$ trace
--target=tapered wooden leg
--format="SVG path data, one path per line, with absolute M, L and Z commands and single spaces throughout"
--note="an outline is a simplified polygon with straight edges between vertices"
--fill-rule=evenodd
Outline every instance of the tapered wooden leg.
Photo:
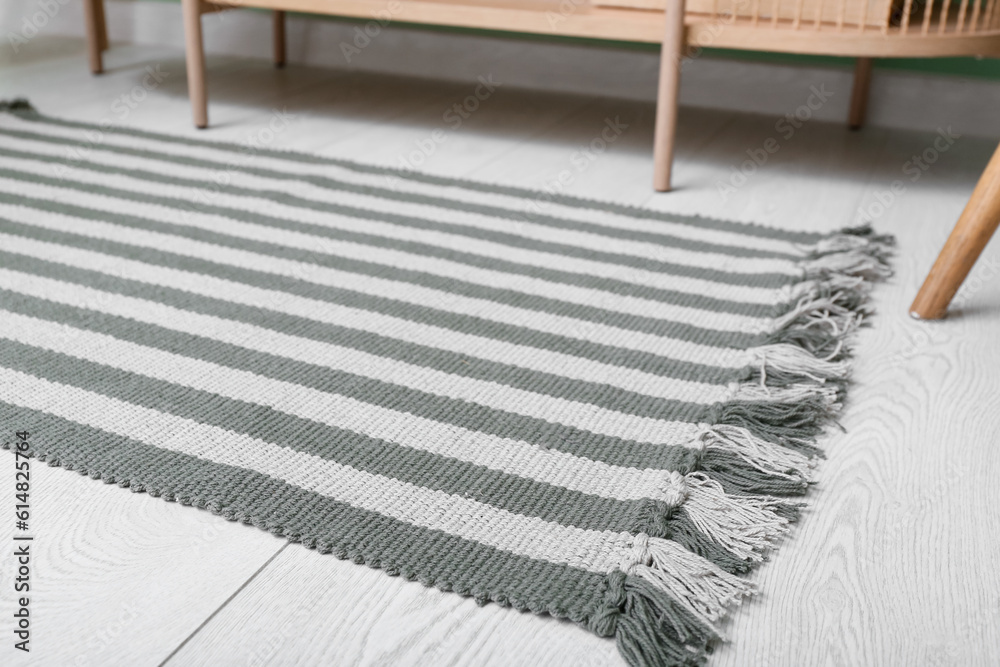
M 951 301 L 981 253 L 1000 224 L 1000 147 L 999 145 L 950 236 L 930 271 L 910 309 L 910 315 L 922 319 L 938 319 L 944 317 Z
M 201 20 L 202 8 L 202 0 L 182 0 L 182 4 L 186 46 L 186 64 L 188 81 L 189 95 L 191 101 L 194 124 L 199 128 L 206 128 L 208 124 L 206 83 L 205 78 L 205 63 Z
M 101 52 L 108 50 L 109 46 L 109 42 L 107 34 L 107 25 L 105 11 L 104 0 L 95 0 L 97 12 L 98 42 Z
M 277 68 L 283 68 L 286 62 L 285 15 L 285 11 L 274 11 L 273 16 L 273 55 L 274 63 Z
M 850 130 L 859 130 L 864 124 L 867 110 L 872 68 L 872 58 L 857 58 L 855 65 L 852 94 L 849 113 L 848 125 Z
M 103 71 L 101 40 L 103 13 L 101 6 L 103 0 L 83 0 L 84 6 L 84 14 L 87 40 L 89 63 L 92 73 L 99 74 Z
M 684 50 L 684 22 L 685 0 L 668 0 L 666 8 L 666 26 L 662 45 L 654 140 L 654 189 L 662 192 L 671 190 L 671 176 L 677 120 L 681 62 Z

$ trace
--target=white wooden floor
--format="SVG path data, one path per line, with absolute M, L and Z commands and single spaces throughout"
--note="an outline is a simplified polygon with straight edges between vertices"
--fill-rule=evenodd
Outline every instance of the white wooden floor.
M 681 114 L 675 193 L 654 196 L 650 187 L 651 105 L 500 88 L 456 130 L 441 115 L 472 91 L 463 86 L 296 67 L 277 72 L 264 61 L 210 60 L 210 138 L 242 140 L 264 128 L 275 109 L 286 108 L 295 117 L 272 145 L 394 165 L 442 128 L 445 136 L 421 167 L 436 173 L 543 188 L 570 174 L 567 192 L 658 208 L 796 228 L 826 230 L 859 222 L 861 209 L 874 212 L 876 228 L 899 235 L 898 275 L 876 292 L 877 319 L 858 339 L 856 380 L 843 421 L 846 433 L 831 434 L 811 509 L 791 538 L 755 576 L 763 593 L 735 613 L 728 627 L 732 640 L 711 659 L 714 666 L 957 665 L 977 667 L 1000 665 L 1000 244 L 990 246 L 963 292 L 952 320 L 923 324 L 907 318 L 907 307 L 1000 136 L 989 139 L 962 137 L 914 182 L 905 171 L 907 160 L 933 146 L 935 135 L 873 128 L 850 134 L 840 125 L 807 122 L 788 140 L 775 130 L 776 118 L 684 107 Z M 264 531 L 37 464 L 34 469 L 35 543 L 32 652 L 27 657 L 12 649 L 11 522 L 0 522 L 0 664 L 9 665 L 435 665 L 621 665 L 614 644 L 566 623 L 465 600 L 283 542 Z M 80 40 L 38 37 L 16 57 L 0 54 L 0 97 L 26 96 L 43 112 L 83 120 L 116 122 L 192 135 L 181 52 L 118 46 L 108 56 L 105 76 L 89 76 Z M 772 135 L 782 148 L 727 198 L 717 186 Z M 113 101 L 141 86 L 148 65 L 169 75 L 122 119 Z M 607 151 L 589 160 L 580 149 L 599 136 L 609 119 L 628 125 Z M 13 489 L 11 458 L 0 454 L 0 490 Z M 885 207 L 891 183 L 898 178 L 906 190 Z M 2 513 L 6 517 L 13 501 L 5 490 Z M 3 423 L 4 439 L 18 426 Z

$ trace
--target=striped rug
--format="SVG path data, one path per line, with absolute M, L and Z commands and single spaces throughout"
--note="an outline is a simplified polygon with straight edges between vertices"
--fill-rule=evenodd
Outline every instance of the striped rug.
M 763 559 L 796 518 L 819 452 L 814 443 L 845 397 L 850 336 L 863 321 L 869 284 L 885 274 L 889 240 L 862 228 L 820 235 L 659 213 L 644 209 L 386 169 L 316 156 L 84 124 L 43 116 L 21 101 L 4 104 L 0 122 L 0 414 L 6 431 L 29 430 L 33 455 L 49 463 L 252 524 L 310 547 L 466 596 L 567 619 L 615 641 L 632 666 L 699 664 L 720 636 L 719 621 L 754 587 L 742 576 Z

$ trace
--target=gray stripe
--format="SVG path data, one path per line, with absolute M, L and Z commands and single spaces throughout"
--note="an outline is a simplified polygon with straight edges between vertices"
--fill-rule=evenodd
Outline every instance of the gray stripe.
M 2 195 L 7 203 L 78 218 L 107 222 L 138 229 L 172 235 L 291 261 L 299 262 L 424 287 L 442 292 L 555 315 L 661 336 L 696 341 L 714 333 L 726 333 L 685 323 L 609 310 L 600 307 L 570 302 L 514 290 L 487 286 L 443 276 L 346 257 L 336 256 L 233 236 L 197 227 L 160 222 L 138 216 L 119 214 L 9 193 Z M 94 187 L 79 188 L 99 192 L 102 188 Z M 247 212 L 243 217 L 249 220 L 256 216 Z M 0 168 L 0 176 L 7 176 L 6 170 Z M 691 296 L 693 302 L 700 297 Z M 777 307 L 770 307 L 773 313 Z
M 436 245 L 320 225 L 264 215 L 225 207 L 226 217 L 243 222 L 248 222 L 336 240 L 372 246 L 436 258 L 488 270 L 531 277 L 551 282 L 602 291 L 614 294 L 719 312 L 726 312 L 754 317 L 772 316 L 774 306 L 713 297 L 695 293 L 659 288 L 628 281 L 515 262 Z M 0 169 L 0 174 L 11 178 L 93 192 L 100 192 L 133 201 L 150 201 L 150 197 L 129 191 L 97 186 L 66 178 L 52 179 Z M 407 226 L 454 233 L 444 224 L 407 217 Z M 93 171 L 111 172 L 134 177 L 146 173 L 128 169 L 116 169 L 88 162 Z M 54 158 L 0 148 L 0 154 L 8 153 L 17 157 L 34 158 L 48 162 L 57 162 Z M 272 200 L 294 206 L 291 195 L 279 192 L 264 193 Z M 174 209 L 190 204 L 186 200 L 170 199 L 167 205 Z M 544 242 L 528 239 L 522 246 L 535 251 Z M 313 210 L 334 210 L 338 207 L 331 204 L 313 205 L 308 206 Z M 757 274 L 750 274 L 740 285 L 750 285 Z M 150 174 L 150 180 L 161 180 L 157 174 Z M 249 194 L 261 195 L 261 191 L 243 191 Z M 202 210 L 200 203 L 196 208 Z
M 237 170 L 266 179 L 305 182 L 329 190 L 447 208 L 459 208 L 463 211 L 501 219 L 511 217 L 511 212 L 501 208 L 397 191 L 393 189 L 351 183 L 325 176 L 282 172 L 244 164 Z M 632 240 L 653 245 L 748 258 L 799 259 L 798 255 L 774 251 L 712 243 L 667 235 L 604 226 L 581 221 L 571 221 L 538 214 L 545 225 L 557 228 L 595 234 L 611 238 Z M 104 144 L 92 146 L 87 142 L 17 130 L 0 128 L 0 133 L 23 139 L 51 143 L 62 146 L 71 145 L 113 154 L 119 154 L 216 171 L 224 164 L 190 156 L 155 152 L 123 146 Z M 510 245 L 526 244 L 524 237 L 449 223 L 437 222 L 422 217 L 405 216 L 414 226 L 478 238 L 485 238 Z M 73 166 L 123 175 L 140 175 L 148 180 L 190 185 L 199 189 L 215 189 L 201 180 L 183 178 L 145 169 L 119 168 L 76 157 Z M 263 193 L 270 199 L 281 199 L 284 203 L 311 208 L 318 205 L 349 213 L 353 216 L 360 212 L 367 217 L 373 212 L 366 209 L 315 202 L 307 198 L 291 196 L 279 190 L 259 190 L 243 188 L 229 183 L 222 189 L 235 194 Z M 34 153 L 29 154 L 11 149 L 11 154 L 21 157 L 31 155 L 48 162 L 64 162 L 58 158 Z
M 3 366 L 35 376 L 247 435 L 373 473 L 491 504 L 512 512 L 591 530 L 628 531 L 634 524 L 647 502 L 603 498 L 497 471 L 462 461 L 376 439 L 282 412 L 267 406 L 244 402 L 0 338 L 0 358 Z
M 432 394 L 221 342 L 82 308 L 72 307 L 0 289 L 0 308 L 25 315 L 104 334 L 141 345 L 307 387 L 472 430 L 521 441 L 616 465 L 645 469 L 691 470 L 698 453 L 688 447 L 656 445 L 596 434 L 581 429 Z M 692 415 L 690 421 L 699 422 L 705 411 Z
M 509 186 L 496 185 L 364 164 L 342 159 L 323 157 L 288 151 L 255 148 L 255 153 L 271 158 L 308 164 L 334 165 L 360 173 L 388 176 L 427 184 L 509 196 L 525 200 L 544 200 L 568 207 L 604 211 L 633 218 L 667 222 L 726 232 L 805 244 L 814 243 L 822 238 L 823 234 L 778 229 L 711 218 L 673 214 L 608 202 Z M 615 236 L 626 230 L 525 211 L 515 211 L 443 198 L 400 192 L 393 189 L 370 187 L 362 190 L 384 198 L 419 203 L 562 228 L 573 229 Z M 153 139 L 172 143 L 246 154 L 242 146 L 153 133 L 130 128 L 117 127 L 104 132 Z M 639 235 L 636 239 L 674 247 L 691 242 L 686 239 L 659 234 L 632 233 Z M 98 126 L 46 117 L 17 114 L 21 117 L 69 127 L 79 127 L 94 130 Z M 159 153 L 140 151 L 137 155 L 159 159 L 165 157 Z M 104 145 L 77 141 L 80 146 L 99 149 Z M 64 145 L 70 141 L 60 137 L 57 142 Z M 716 247 L 731 249 L 732 245 Z
M 670 508 L 654 500 L 615 500 L 574 491 L 373 438 L 291 415 L 265 406 L 232 399 L 0 338 L 0 360 L 3 366 L 38 377 L 243 434 L 375 474 L 483 502 L 514 513 L 589 530 L 621 532 L 644 532 L 654 537 L 670 537 L 728 571 L 746 571 L 749 566 L 699 532 L 683 508 Z
M 363 221 L 370 220 L 449 233 L 456 233 L 513 247 L 539 251 L 630 268 L 727 284 L 752 287 L 777 287 L 794 282 L 799 278 L 783 273 L 743 273 L 719 270 L 707 267 L 677 264 L 629 255 L 603 252 L 589 248 L 562 244 L 486 230 L 420 219 L 409 216 L 361 208 L 330 202 L 320 202 L 302 198 L 279 191 L 243 188 L 230 184 L 225 187 L 226 194 L 259 197 L 283 204 L 325 213 L 334 212 Z M 50 177 L 0 169 L 0 174 L 9 178 L 79 189 L 112 197 L 144 203 L 155 203 L 174 210 L 208 213 L 270 226 L 280 226 L 281 219 L 239 209 L 153 194 L 151 190 L 137 192 L 77 181 L 64 177 Z M 82 160 L 77 165 L 102 174 L 111 173 L 145 179 L 156 183 L 198 189 L 210 193 L 215 191 L 210 184 L 201 180 L 184 178 L 135 169 L 118 168 Z M 0 148 L 0 156 L 36 160 L 55 164 L 62 162 L 56 157 Z
M 597 384 L 492 361 L 474 358 L 440 349 L 428 347 L 364 331 L 341 327 L 296 316 L 189 293 L 177 289 L 122 279 L 115 276 L 72 267 L 0 251 L 0 265 L 10 269 L 83 285 L 108 292 L 152 301 L 185 310 L 260 326 L 290 335 L 348 347 L 379 356 L 439 370 L 451 374 L 493 382 L 529 391 L 591 404 L 626 414 L 670 420 L 674 414 L 695 414 L 703 410 L 703 405 L 642 394 L 603 384 Z M 722 369 L 678 362 L 674 371 L 696 374 L 700 381 L 726 384 L 745 374 L 745 370 Z
M 753 317 L 767 317 L 773 314 L 775 306 L 719 298 L 697 293 L 658 288 L 634 282 L 519 263 L 460 251 L 445 247 L 295 221 L 237 209 L 198 205 L 199 213 L 209 209 L 232 220 L 287 230 L 334 240 L 394 250 L 421 256 L 432 257 L 481 269 L 524 276 L 561 284 L 602 291 L 607 293 L 716 312 L 725 312 Z M 176 211 L 190 205 L 188 201 L 111 188 L 65 178 L 52 178 L 0 168 L 0 175 L 12 179 L 101 194 L 138 203 L 155 203 Z M 161 225 L 166 233 L 184 235 L 199 227 L 155 221 L 151 218 L 139 217 L 150 224 Z M 3 198 L 37 208 L 42 201 L 49 206 L 58 206 L 55 202 L 6 193 Z M 392 276 L 385 264 L 365 262 L 368 273 L 380 268 L 382 273 Z M 740 286 L 754 287 L 756 276 L 765 274 L 748 274 Z M 99 211 L 101 219 L 125 219 L 125 215 Z M 219 233 L 220 243 L 230 243 L 242 237 Z M 288 247 L 272 243 L 258 242 L 264 247 L 281 250 Z M 772 288 L 791 282 L 787 275 L 768 288 Z M 460 284 L 484 289 L 480 284 L 464 282 Z M 438 283 L 445 280 L 456 282 L 452 279 L 435 276 Z M 330 258 L 327 254 L 314 253 L 314 256 Z M 398 279 L 418 282 L 409 277 Z M 346 259 L 336 259 L 337 262 L 346 263 Z M 402 275 L 414 274 L 411 270 Z
M 658 368 L 664 357 L 639 351 L 603 345 L 513 325 L 329 286 L 321 286 L 271 273 L 211 262 L 163 251 L 47 229 L 0 218 L 0 229 L 12 234 L 124 257 L 171 268 L 210 275 L 267 289 L 281 291 L 451 329 L 466 333 L 588 358 L 643 370 Z M 651 323 L 656 331 L 648 332 L 662 337 L 695 342 L 701 345 L 735 349 L 746 349 L 760 344 L 764 336 L 755 334 L 709 330 L 653 319 Z M 67 215 L 76 215 L 67 211 L 70 206 L 53 204 L 54 208 Z M 590 321 L 616 326 L 620 323 L 598 318 Z M 99 212 L 90 212 L 94 219 L 104 220 Z
M 249 470 L 219 464 L 164 450 L 44 413 L 0 402 L 0 422 L 31 431 L 31 454 L 42 459 L 82 473 L 100 474 L 102 480 L 185 504 L 205 508 L 224 517 L 251 524 L 310 547 L 433 586 L 482 599 L 584 622 L 602 605 L 604 576 L 565 566 L 519 556 L 439 531 L 425 529 L 339 502 Z

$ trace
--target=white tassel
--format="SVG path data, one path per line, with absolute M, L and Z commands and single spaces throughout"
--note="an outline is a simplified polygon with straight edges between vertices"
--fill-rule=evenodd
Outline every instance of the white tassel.
M 833 335 L 843 338 L 858 328 L 863 320 L 863 313 L 840 305 L 839 300 L 842 294 L 835 293 L 825 296 L 812 295 L 802 297 L 796 305 L 783 315 L 775 319 L 771 330 L 776 331 L 788 328 L 796 319 L 805 318 L 806 322 L 800 326 L 808 327 L 815 326 L 827 326 Z
M 821 384 L 827 380 L 846 378 L 850 371 L 850 363 L 844 360 L 831 361 L 840 352 L 840 346 L 827 358 L 817 358 L 806 350 L 791 344 L 771 344 L 748 349 L 749 360 L 747 365 L 760 366 L 762 377 L 766 378 L 766 374 L 769 370 L 801 375 Z
M 891 275 L 891 271 L 885 263 L 879 258 L 861 250 L 848 250 L 843 252 L 836 252 L 800 262 L 800 266 L 809 277 L 823 277 L 838 274 L 861 277 L 871 280 L 885 278 Z
M 835 253 L 842 253 L 866 247 L 872 242 L 869 239 L 863 236 L 852 234 L 835 234 L 823 239 L 822 239 L 812 246 L 812 251 L 818 255 L 827 255 Z
M 717 631 L 714 624 L 725 614 L 728 606 L 742 601 L 742 597 L 755 593 L 755 586 L 750 582 L 722 570 L 705 559 L 670 540 L 650 537 L 643 532 L 632 537 L 632 549 L 628 552 L 622 565 L 625 572 L 642 578 L 670 595 L 702 622 Z
M 712 448 L 736 455 L 760 471 L 775 476 L 798 481 L 811 481 L 814 463 L 810 458 L 800 452 L 763 440 L 742 427 L 726 425 L 703 426 L 703 441 L 706 448 Z
M 812 252 L 816 257 L 802 261 L 799 265 L 806 273 L 807 278 L 818 278 L 830 281 L 841 280 L 836 276 L 845 276 L 860 277 L 871 280 L 888 277 L 892 272 L 880 256 L 886 251 L 891 243 L 882 238 L 848 233 L 832 235 L 817 242 L 810 248 L 805 248 L 804 252 Z
M 797 301 L 803 298 L 812 298 L 824 292 L 862 291 L 865 295 L 871 291 L 871 284 L 862 277 L 840 274 L 832 274 L 824 278 L 804 280 L 789 286 L 786 291 L 787 301 Z
M 734 383 L 728 396 L 729 400 L 738 400 L 781 403 L 794 403 L 816 397 L 821 398 L 826 408 L 832 412 L 838 411 L 841 406 L 838 400 L 838 392 L 837 387 L 828 384 L 798 383 L 783 387 L 768 387 L 764 384 L 759 382 L 748 382 L 744 383 Z
M 695 472 L 684 476 L 687 492 L 683 508 L 696 527 L 739 558 L 759 562 L 763 560 L 765 551 L 771 547 L 777 539 L 788 531 L 790 524 L 787 519 L 777 514 L 774 510 L 784 503 L 775 497 L 748 495 L 734 496 L 726 494 L 721 484 L 702 472 Z

